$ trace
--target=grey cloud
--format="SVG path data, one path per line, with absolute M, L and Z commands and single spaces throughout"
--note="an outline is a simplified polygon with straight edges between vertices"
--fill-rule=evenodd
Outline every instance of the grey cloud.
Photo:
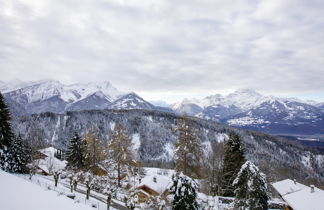
M 108 80 L 119 88 L 143 92 L 147 95 L 164 92 L 176 95 L 186 91 L 204 94 L 211 91 L 247 87 L 272 93 L 283 92 L 296 95 L 297 93 L 324 91 L 323 57 L 324 51 L 323 39 L 324 35 L 324 3 L 315 0 L 305 1 L 301 0 L 245 1 L 237 1 L 189 0 L 185 2 L 177 0 L 170 1 L 160 0 L 151 1 L 147 0 L 125 1 L 118 0 L 100 1 L 83 0 L 78 2 L 67 0 L 54 1 L 50 0 L 40 2 L 35 0 L 17 1 L 5 1 L 0 11 L 0 63 L 1 79 L 8 80 L 13 79 L 34 80 L 48 78 L 62 80 L 66 82 Z

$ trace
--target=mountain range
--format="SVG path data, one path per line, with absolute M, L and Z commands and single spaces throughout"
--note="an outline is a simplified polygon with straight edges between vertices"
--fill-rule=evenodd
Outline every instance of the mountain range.
M 38 113 L 47 112 L 62 113 L 66 111 L 73 111 L 99 109 L 153 109 L 154 106 L 140 97 L 135 93 L 124 93 L 118 90 L 108 82 L 96 83 L 86 83 L 67 85 L 61 83 L 58 81 L 47 80 L 35 82 L 12 84 L 0 83 L 0 90 L 4 95 L 13 113 L 19 115 L 33 114 Z
M 201 100 L 195 99 L 185 99 L 180 102 L 171 105 L 171 108 L 180 114 L 185 114 L 205 119 L 224 123 L 231 126 L 255 130 L 273 134 L 323 134 L 324 130 L 324 108 L 322 103 L 318 103 L 314 101 L 303 101 L 296 98 L 283 98 L 272 96 L 265 96 L 253 90 L 247 89 L 240 89 L 225 96 L 218 94 L 206 97 Z
M 240 89 L 227 95 L 215 94 L 204 98 L 200 100 L 196 99 L 186 99 L 166 107 L 166 103 L 162 101 L 148 102 L 133 92 L 127 93 L 123 93 L 113 86 L 110 82 L 92 83 L 80 83 L 69 85 L 64 85 L 58 81 L 48 80 L 33 82 L 14 82 L 10 83 L 0 82 L 0 90 L 4 95 L 8 103 L 11 110 L 14 115 L 26 115 L 45 112 L 63 113 L 67 111 L 95 110 L 112 109 L 135 109 L 156 110 L 188 115 L 223 123 L 231 126 L 254 130 L 277 135 L 315 135 L 324 133 L 324 103 L 318 103 L 314 101 L 304 101 L 294 98 L 283 98 L 272 96 L 265 96 L 251 89 Z

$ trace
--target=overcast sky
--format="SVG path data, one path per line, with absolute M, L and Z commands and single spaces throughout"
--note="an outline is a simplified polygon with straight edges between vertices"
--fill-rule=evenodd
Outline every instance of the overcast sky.
M 0 0 L 0 80 L 8 81 L 16 79 L 31 81 L 42 79 L 54 79 L 66 83 L 107 80 L 119 89 L 126 91 L 135 91 L 147 99 L 172 101 L 185 97 L 199 97 L 216 93 L 227 93 L 238 88 L 251 88 L 266 94 L 289 96 L 296 96 L 306 99 L 316 99 L 324 102 L 324 0 L 318 0 L 185 0 L 27 0 Z

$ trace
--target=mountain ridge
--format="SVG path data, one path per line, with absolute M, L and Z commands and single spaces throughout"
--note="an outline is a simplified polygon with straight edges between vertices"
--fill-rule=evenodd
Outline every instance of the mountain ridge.
M 46 112 L 62 113 L 66 111 L 72 111 L 98 109 L 153 109 L 156 107 L 146 101 L 135 93 L 131 92 L 129 93 L 124 93 L 120 91 L 107 81 L 96 83 L 78 83 L 67 85 L 61 83 L 61 82 L 53 80 L 42 80 L 37 82 L 26 82 L 6 85 L 6 83 L 2 82 L 0 84 L 0 89 L 9 103 L 9 105 L 14 113 L 19 115 L 24 114 L 30 114 Z M 23 111 L 18 112 L 16 107 L 20 107 Z
M 189 115 L 224 123 L 236 127 L 244 128 L 274 134 L 290 133 L 297 134 L 319 134 L 324 132 L 324 107 L 321 103 L 317 103 L 313 101 L 305 101 L 295 98 L 284 98 L 272 96 L 264 96 L 254 90 L 248 89 L 240 89 L 227 95 L 216 94 L 214 95 L 208 96 L 200 100 L 196 99 L 185 99 L 170 106 L 176 113 Z

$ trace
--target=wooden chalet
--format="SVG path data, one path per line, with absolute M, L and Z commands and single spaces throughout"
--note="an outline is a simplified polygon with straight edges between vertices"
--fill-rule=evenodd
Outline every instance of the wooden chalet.
M 146 202 L 149 197 L 154 196 L 166 196 L 168 193 L 169 186 L 171 182 L 170 178 L 166 176 L 156 174 L 156 175 L 147 176 L 142 179 L 140 179 L 135 187 L 138 193 L 139 201 L 141 203 Z

